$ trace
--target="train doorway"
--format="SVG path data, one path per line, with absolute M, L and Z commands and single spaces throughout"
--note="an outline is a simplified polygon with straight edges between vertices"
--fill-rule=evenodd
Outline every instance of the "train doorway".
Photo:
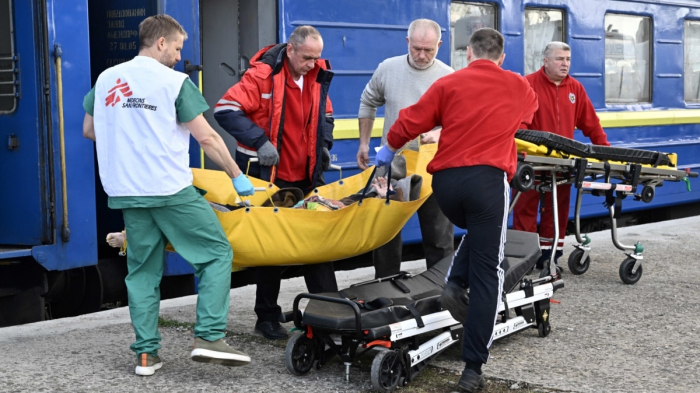
M 203 114 L 208 122 L 221 135 L 232 154 L 236 152 L 236 140 L 218 125 L 213 115 L 214 106 L 230 87 L 238 82 L 249 65 L 250 58 L 262 47 L 276 43 L 276 0 L 248 0 L 244 1 L 232 0 L 200 0 L 201 36 L 202 45 L 201 86 L 204 97 L 211 108 Z M 204 167 L 208 169 L 221 169 L 208 158 L 204 156 Z

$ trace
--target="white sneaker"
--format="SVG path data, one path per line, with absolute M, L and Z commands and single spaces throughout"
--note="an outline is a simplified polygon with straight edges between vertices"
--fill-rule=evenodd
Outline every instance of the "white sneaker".
M 240 366 L 247 365 L 251 360 L 249 356 L 239 351 L 233 349 L 225 342 L 223 338 L 213 342 L 208 341 L 196 336 L 193 349 L 191 353 L 191 359 L 198 362 L 211 363 L 229 366 Z

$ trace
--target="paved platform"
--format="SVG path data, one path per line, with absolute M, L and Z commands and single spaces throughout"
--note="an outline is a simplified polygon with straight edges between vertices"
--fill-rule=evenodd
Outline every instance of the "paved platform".
M 564 269 L 565 288 L 553 297 L 562 303 L 551 305 L 552 332 L 548 338 L 539 338 L 535 329 L 524 331 L 495 342 L 491 351 L 491 359 L 484 369 L 487 376 L 523 382 L 553 390 L 584 392 L 618 391 L 623 392 L 683 392 L 700 391 L 700 341 L 696 338 L 700 331 L 700 218 L 695 217 L 621 229 L 618 237 L 625 245 L 640 241 L 645 245 L 643 278 L 635 285 L 624 285 L 618 276 L 618 268 L 625 256 L 611 245 L 609 230 L 592 234 L 591 268 L 584 275 L 575 276 Z M 191 362 L 188 356 L 192 343 L 192 332 L 187 327 L 194 322 L 195 296 L 163 301 L 160 315 L 168 321 L 179 321 L 161 329 L 164 367 L 151 377 L 134 376 L 135 357 L 129 349 L 133 336 L 127 309 L 123 308 L 77 317 L 0 329 L 0 391 L 15 392 L 67 391 L 76 392 L 100 391 L 129 392 L 145 391 L 270 392 L 276 391 L 305 392 L 365 391 L 371 388 L 369 372 L 370 357 L 363 358 L 358 365 L 352 367 L 350 383 L 345 383 L 341 364 L 336 362 L 302 377 L 291 376 L 284 367 L 284 342 L 270 342 L 254 335 L 252 329 L 255 318 L 253 311 L 254 286 L 232 289 L 228 331 L 231 345 L 251 355 L 253 362 L 246 367 L 234 368 Z M 290 309 L 294 296 L 305 290 L 302 277 L 284 281 L 279 304 Z M 373 268 L 337 273 L 341 288 L 373 277 Z M 433 364 L 458 373 L 463 367 L 458 350 L 450 349 Z M 418 272 L 424 270 L 424 261 L 403 263 L 403 270 Z M 567 238 L 565 259 L 572 249 L 573 238 Z

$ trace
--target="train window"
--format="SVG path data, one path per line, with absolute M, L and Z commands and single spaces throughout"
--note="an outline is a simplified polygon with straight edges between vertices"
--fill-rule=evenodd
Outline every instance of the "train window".
M 524 18 L 525 18 L 524 29 L 524 60 L 525 64 L 524 69 L 524 75 L 532 73 L 538 70 L 543 64 L 544 50 L 548 42 L 557 41 L 565 42 L 563 23 L 563 11 L 551 9 L 525 9 Z
M 684 96 L 686 102 L 700 102 L 700 21 L 686 21 L 684 29 Z
M 605 95 L 607 103 L 628 103 L 651 102 L 651 21 L 649 17 L 615 14 L 606 14 L 605 19 L 606 30 L 605 35 Z
M 16 83 L 15 62 L 13 43 L 13 33 L 11 0 L 0 0 L 0 114 L 13 112 L 16 106 L 17 88 Z
M 450 10 L 451 62 L 452 68 L 456 70 L 466 67 L 466 51 L 472 32 L 478 29 L 486 27 L 496 28 L 496 7 L 490 4 L 455 1 L 451 3 Z

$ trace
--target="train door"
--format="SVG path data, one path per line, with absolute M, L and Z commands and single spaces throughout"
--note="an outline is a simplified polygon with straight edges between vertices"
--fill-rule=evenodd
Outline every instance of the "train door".
M 45 144 L 51 142 L 46 138 L 44 108 L 45 100 L 44 91 L 45 79 L 42 65 L 43 51 L 36 51 L 43 39 L 35 2 L 6 0 L 0 0 L 0 139 L 3 145 L 0 149 L 0 186 L 3 190 L 0 194 L 0 245 L 31 246 L 52 242 L 51 201 L 48 180 L 50 162 L 47 156 L 49 149 Z
M 262 47 L 276 43 L 276 2 L 272 0 L 200 0 L 202 56 L 201 78 L 200 83 L 204 97 L 211 108 L 203 114 L 207 120 L 222 137 L 230 151 L 235 155 L 236 143 L 235 139 L 222 129 L 213 117 L 213 107 L 229 88 L 238 82 L 248 66 L 250 58 Z M 208 169 L 219 169 L 208 157 L 204 157 L 204 167 Z
M 204 114 L 205 118 L 221 135 L 230 151 L 236 151 L 236 140 L 220 128 L 213 116 L 213 108 L 215 104 L 223 95 L 229 87 L 238 82 L 240 75 L 239 58 L 239 1 L 215 0 L 200 0 L 202 43 L 202 76 L 201 85 L 203 94 L 210 107 Z M 207 157 L 205 157 L 205 168 L 218 168 L 215 164 Z

